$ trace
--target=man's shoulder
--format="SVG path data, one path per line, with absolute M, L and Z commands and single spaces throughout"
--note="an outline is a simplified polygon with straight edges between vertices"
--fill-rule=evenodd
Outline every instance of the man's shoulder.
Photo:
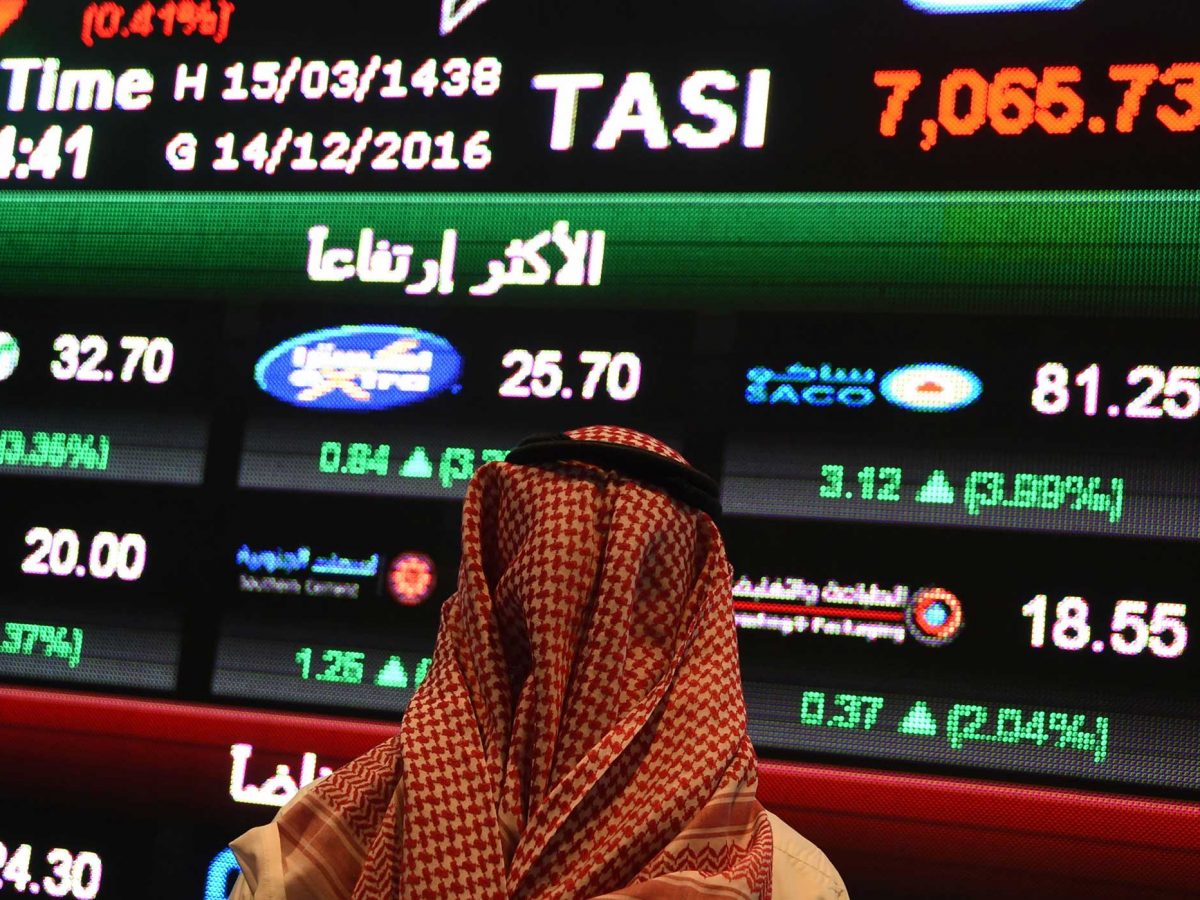
M 848 900 L 848 892 L 839 874 L 827 857 L 817 846 L 790 827 L 777 816 L 767 811 L 771 825 L 774 849 L 773 862 L 773 900 Z

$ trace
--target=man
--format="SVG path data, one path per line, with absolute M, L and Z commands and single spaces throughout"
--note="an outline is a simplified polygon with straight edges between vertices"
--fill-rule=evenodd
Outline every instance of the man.
M 297 795 L 268 826 L 254 829 L 232 844 L 243 871 L 230 900 L 381 900 L 385 898 L 595 898 L 845 900 L 843 882 L 822 852 L 765 810 L 756 799 L 757 761 L 747 734 L 733 617 L 730 570 L 719 531 L 709 513 L 718 511 L 715 485 L 664 444 L 640 433 L 620 428 L 594 427 L 526 441 L 504 462 L 483 466 L 469 484 L 464 505 L 458 591 L 444 604 L 431 672 L 412 700 L 395 737 Z

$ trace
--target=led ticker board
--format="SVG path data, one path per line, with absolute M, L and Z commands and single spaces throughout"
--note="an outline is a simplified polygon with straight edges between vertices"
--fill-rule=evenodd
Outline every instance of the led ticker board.
M 382 489 L 349 497 L 304 494 L 293 484 L 288 494 L 265 503 L 248 493 L 231 525 L 219 583 L 223 611 L 210 686 L 212 695 L 300 708 L 365 710 L 391 717 L 399 716 L 430 668 L 440 604 L 453 590 L 459 510 L 442 495 L 426 501 L 406 499 L 408 514 L 398 520 L 388 513 L 395 501 Z
M 578 189 L 590 176 L 615 177 L 631 188 L 686 187 L 718 176 L 723 187 L 781 190 L 854 190 L 896 186 L 942 188 L 1189 186 L 1186 144 L 1200 122 L 1193 86 L 1198 65 L 1187 41 L 1193 13 L 1177 3 L 916 3 L 851 0 L 827 9 L 800 11 L 759 1 L 737 12 L 704 4 L 688 16 L 627 3 L 611 18 L 547 3 L 512 11 L 490 2 L 441 39 L 437 1 L 417 6 L 343 15 L 321 15 L 319 30 L 296 29 L 286 4 L 146 3 L 29 4 L 5 30 L 0 89 L 9 117 L 0 133 L 0 179 L 16 189 L 122 187 L 309 190 Z M 1141 176 L 1141 153 L 1156 153 L 1158 170 Z M 537 17 L 537 35 L 527 29 L 524 16 Z M 713 38 L 714 23 L 737 24 Z M 787 34 L 786 48 L 763 37 Z
M 734 586 L 752 722 L 760 742 L 837 756 L 851 746 L 878 758 L 964 764 L 1192 789 L 1195 699 L 1152 686 L 1190 678 L 1188 611 L 1197 573 L 1191 555 L 1171 549 L 1196 540 L 1196 389 L 1190 326 L 1171 336 L 1150 321 L 812 316 L 784 325 L 778 317 L 742 317 L 737 335 L 725 339 L 736 365 L 724 410 L 741 426 L 725 438 L 722 487 L 725 510 L 742 521 L 728 529 L 733 557 L 759 560 Z M 809 552 L 788 553 L 786 547 L 822 547 L 820 565 Z M 805 665 L 767 662 L 801 652 Z
M 183 638 L 182 627 L 188 603 L 178 587 L 192 577 L 198 561 L 189 533 L 206 529 L 199 505 L 179 497 L 156 494 L 157 488 L 102 485 L 86 491 L 65 473 L 61 484 L 74 486 L 64 491 L 47 490 L 48 477 L 11 479 L 4 485 L 5 513 L 0 525 L 4 561 L 0 577 L 0 670 L 6 679 L 122 688 L 162 693 L 176 690 Z
M 680 392 L 685 356 L 669 345 L 670 335 L 687 326 L 678 316 L 649 315 L 635 332 L 619 316 L 589 315 L 585 331 L 548 315 L 482 312 L 474 316 L 411 314 L 405 325 L 380 323 L 378 311 L 358 309 L 377 321 L 320 328 L 292 335 L 297 321 L 313 317 L 309 309 L 278 316 L 279 341 L 265 340 L 253 360 L 255 413 L 247 424 L 239 477 L 241 487 L 457 500 L 479 465 L 500 460 L 526 433 L 578 421 L 581 416 L 617 417 L 673 430 L 673 405 Z
M 7 326 L 0 384 L 0 480 L 11 475 L 102 481 L 197 485 L 203 481 L 210 410 L 203 397 L 208 392 L 206 355 L 214 344 L 211 318 L 186 312 L 176 317 L 158 312 L 152 315 L 127 304 L 104 299 L 105 312 L 98 313 L 94 304 L 81 303 L 49 312 L 35 303 L 20 314 L 20 321 Z
M 719 481 L 751 735 L 760 756 L 1195 800 L 1200 795 L 1195 641 L 1200 529 L 1200 184 L 1195 177 L 1199 12 L 1177 2 L 945 3 L 905 0 L 689 5 L 619 2 L 609 10 L 552 2 L 345 4 L 335 13 L 281 2 L 33 2 L 0 6 L 0 680 L 39 690 L 99 691 L 243 709 L 397 721 L 429 671 L 441 608 L 456 587 L 462 496 L 471 477 L 527 436 L 596 423 L 627 425 L 663 438 Z M 71 896 L 123 896 L 129 849 L 86 831 L 58 833 L 48 821 L 3 835 L 3 887 Z M 246 828 L 342 758 L 289 755 L 241 737 L 221 747 L 215 789 Z M 187 890 L 222 894 L 232 873 L 220 847 L 238 828 L 188 836 Z
M 1075 774 L 1100 782 L 1134 782 L 1192 790 L 1195 782 L 1194 747 L 1197 737 L 1191 697 L 1160 687 L 1193 677 L 1191 613 L 1195 567 L 1174 543 L 1106 540 L 1106 554 L 1095 554 L 1096 538 L 924 528 L 906 540 L 895 527 L 760 520 L 729 531 L 731 555 L 754 565 L 736 578 L 733 592 L 752 727 L 761 743 L 834 755 L 851 748 L 882 758 L 979 765 L 1014 771 Z M 799 565 L 790 547 L 834 548 Z
M 746 428 L 728 437 L 723 492 L 726 511 L 742 515 L 1120 534 L 1193 540 L 1197 538 L 1194 454 L 1200 405 L 1200 376 L 1187 335 L 1164 336 L 1146 323 L 983 320 L 916 321 L 887 317 L 853 319 L 812 318 L 794 332 L 780 327 L 778 320 L 750 319 L 739 337 L 738 367 L 743 379 L 728 395 L 733 412 Z M 925 436 L 921 450 L 910 455 L 891 442 L 897 431 Z

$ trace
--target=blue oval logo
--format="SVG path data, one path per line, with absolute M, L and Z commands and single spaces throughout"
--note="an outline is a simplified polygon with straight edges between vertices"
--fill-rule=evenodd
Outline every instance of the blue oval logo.
M 1073 8 L 1081 4 L 1084 0 L 905 0 L 909 6 L 923 12 L 936 14 L 977 13 L 992 13 L 1065 10 Z
M 255 380 L 260 388 L 277 399 L 301 408 L 343 411 L 375 411 L 418 403 L 455 386 L 461 372 L 461 356 L 445 338 L 413 328 L 383 325 L 359 325 L 326 329 L 307 333 L 284 342 L 264 354 L 255 365 Z
M 887 373 L 881 381 L 879 388 L 880 394 L 891 404 L 911 411 L 924 412 L 947 412 L 957 410 L 974 403 L 982 393 L 982 382 L 973 372 L 956 366 L 941 364 L 916 364 L 902 367 Z

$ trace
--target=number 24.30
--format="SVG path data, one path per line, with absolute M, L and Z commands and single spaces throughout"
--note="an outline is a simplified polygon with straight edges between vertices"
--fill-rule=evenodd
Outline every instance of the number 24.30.
M 6 846 L 0 842 L 0 890 L 9 884 L 19 893 L 32 895 L 42 891 L 49 897 L 73 897 L 77 900 L 92 900 L 98 896 L 101 885 L 102 861 L 95 852 L 85 851 L 75 854 L 61 848 L 55 848 L 46 853 L 45 859 L 47 864 L 53 867 L 53 875 L 42 878 L 40 882 L 30 875 L 30 865 L 32 858 L 32 847 L 28 844 L 19 844 L 10 855 Z

